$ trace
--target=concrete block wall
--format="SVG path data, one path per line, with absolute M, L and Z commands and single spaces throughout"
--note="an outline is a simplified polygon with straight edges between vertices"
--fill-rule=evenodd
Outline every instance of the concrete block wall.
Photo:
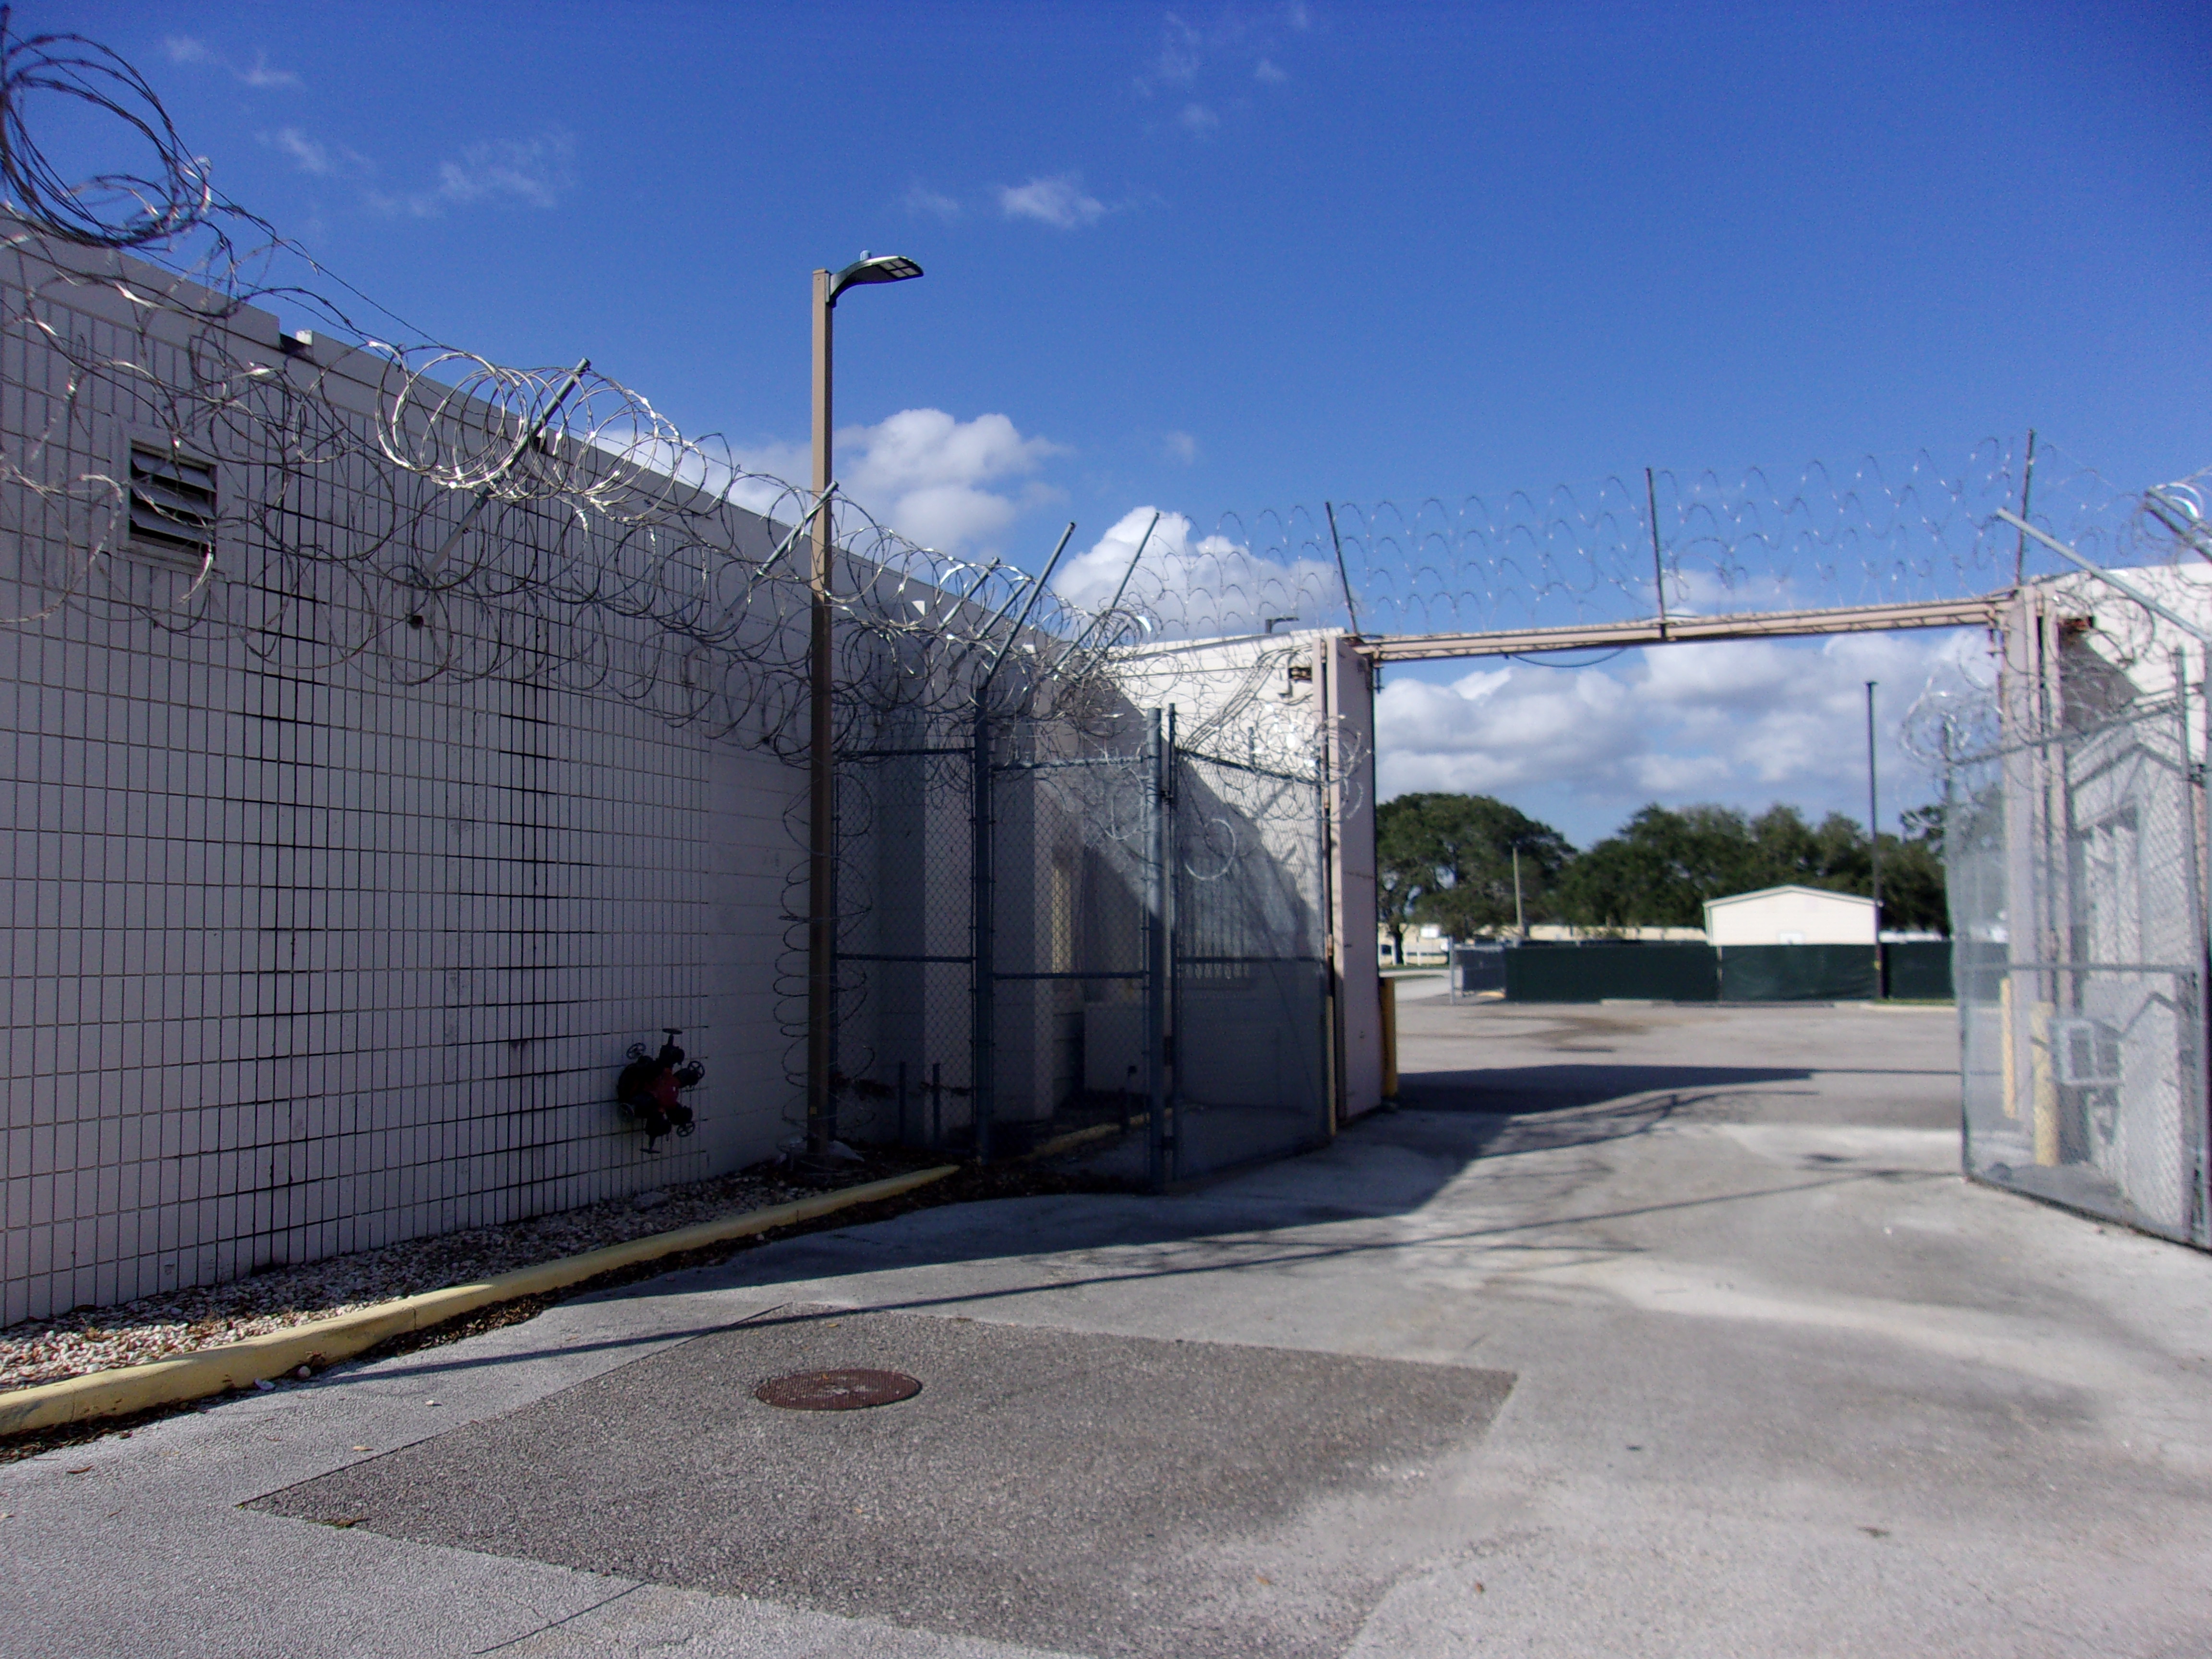
M 190 579 L 108 546 L 73 599 L 40 617 L 18 602 L 73 560 L 100 509 L 96 489 L 58 507 L 33 490 L 3 487 L 0 580 L 15 621 L 0 630 L 0 810 L 5 810 L 6 1095 L 0 1129 L 0 1323 L 237 1277 L 260 1268 L 545 1212 L 732 1168 L 770 1153 L 795 1111 L 775 988 L 803 774 L 737 735 L 672 722 L 601 685 L 563 684 L 561 673 L 423 674 L 385 653 L 336 652 L 313 605 L 283 606 L 284 569 L 256 539 L 275 473 L 224 457 L 219 594 L 197 611 L 161 608 Z M 0 459 L 76 474 L 112 468 L 112 452 L 162 413 L 103 386 L 75 392 L 21 328 L 4 343 L 13 393 L 0 413 Z M 671 1025 L 708 1065 L 697 1134 L 650 1152 L 611 1100 L 624 1049 Z M 373 478 L 326 472 L 313 483 L 319 535 L 376 519 Z M 43 312 L 103 352 L 132 348 L 96 285 Z M 227 349 L 276 339 L 276 319 L 250 312 L 229 324 Z M 617 623 L 600 654 L 618 665 L 632 638 Z
M 7 1321 L 553 1210 L 734 1166 L 771 1151 L 789 1104 L 773 993 L 794 773 L 759 751 L 678 728 L 614 699 L 481 681 L 400 688 L 356 672 L 312 679 L 234 660 L 191 638 L 65 616 L 41 629 L 0 631 L 0 789 L 8 802 L 9 1007 L 4 1183 L 0 1188 Z M 709 1062 L 700 1133 L 652 1155 L 611 1104 L 623 1049 L 667 1025 Z

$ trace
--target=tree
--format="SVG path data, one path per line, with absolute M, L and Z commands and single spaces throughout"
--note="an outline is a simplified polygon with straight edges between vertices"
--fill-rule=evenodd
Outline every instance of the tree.
M 1450 935 L 1462 938 L 1509 928 L 1514 924 L 1514 855 L 1518 851 L 1524 907 L 1530 920 L 1549 914 L 1547 895 L 1575 850 L 1558 831 L 1490 796 L 1431 793 L 1401 796 L 1376 809 L 1377 908 L 1401 960 L 1406 928 L 1423 921 L 1438 924 Z
M 1908 811 L 1901 815 L 1902 836 L 1882 836 L 1882 920 L 1885 927 L 1901 930 L 1931 931 L 1950 935 L 1947 885 L 1942 857 L 1943 806 L 1938 804 Z
M 1603 928 L 1655 926 L 1701 927 L 1705 899 L 1770 884 L 1761 878 L 1767 864 L 1753 828 L 1740 811 L 1716 805 L 1692 805 L 1676 811 L 1652 804 L 1637 811 L 1617 835 L 1598 843 L 1575 860 L 1561 878 L 1562 909 L 1577 925 Z M 1777 835 L 1790 830 L 1787 823 L 1775 825 Z M 1805 828 L 1792 812 L 1798 831 Z
M 1619 831 L 1573 860 L 1559 879 L 1562 913 L 1578 925 L 1600 928 L 1702 925 L 1705 901 L 1766 887 L 1795 884 L 1864 896 L 1871 894 L 1872 854 L 1863 826 L 1837 812 L 1814 826 L 1795 807 L 1778 803 L 1755 817 L 1715 805 L 1669 810 L 1654 804 L 1639 810 Z M 1942 872 L 1936 842 L 1929 829 L 1935 808 L 1905 815 L 1908 838 L 1881 835 L 1884 927 L 1948 931 Z

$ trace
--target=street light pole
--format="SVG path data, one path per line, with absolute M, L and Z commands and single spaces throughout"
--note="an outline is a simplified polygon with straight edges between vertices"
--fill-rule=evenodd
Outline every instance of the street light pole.
M 1869 827 L 1871 872 L 1871 896 L 1874 902 L 1875 945 L 1877 998 L 1887 996 L 1887 983 L 1881 938 L 1881 860 L 1879 843 L 1875 706 L 1876 680 L 1865 682 L 1867 719 L 1868 773 L 1869 813 Z
M 836 923 L 834 752 L 834 665 L 831 594 L 834 533 L 826 495 L 831 487 L 833 318 L 836 300 L 853 285 L 906 280 L 924 274 L 917 263 L 900 256 L 871 257 L 864 252 L 860 260 L 835 273 L 822 268 L 812 272 L 812 489 L 814 500 L 810 584 L 810 803 L 806 1145 L 810 1157 L 826 1157 L 836 1133 L 832 1066 L 834 1053 Z

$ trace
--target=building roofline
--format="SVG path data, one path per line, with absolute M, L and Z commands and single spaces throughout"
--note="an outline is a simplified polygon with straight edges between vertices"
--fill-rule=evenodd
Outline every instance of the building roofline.
M 1784 884 L 1705 901 L 1704 905 L 1707 910 L 1737 902 L 1786 893 L 1802 894 L 1872 908 L 1875 902 L 1870 897 L 1798 884 Z

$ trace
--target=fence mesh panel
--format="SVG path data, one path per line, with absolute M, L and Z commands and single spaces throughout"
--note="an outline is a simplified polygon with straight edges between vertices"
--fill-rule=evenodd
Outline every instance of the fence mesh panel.
M 1136 726 L 1109 738 L 1050 721 L 1013 722 L 994 741 L 991 893 L 993 930 L 988 1018 L 994 1041 L 991 1076 L 994 1150 L 1015 1152 L 1054 1137 L 1109 1123 L 1134 1128 L 1145 1108 L 1147 972 L 1145 948 L 1149 778 Z
M 2202 771 L 2193 763 L 2181 700 L 2170 698 L 1998 749 L 1951 769 L 1946 848 L 1961 1030 L 1966 1168 L 1976 1177 L 2182 1241 L 2208 1243 Z
M 1033 718 L 896 729 L 840 757 L 839 1132 L 1007 1157 L 1089 1130 L 1098 1170 L 1155 1184 L 1214 1173 L 1326 1140 L 1330 1128 L 1324 790 L 1322 779 L 1175 748 L 1164 715 L 1103 727 Z
M 840 1133 L 849 1138 L 931 1147 L 971 1144 L 975 1122 L 970 1006 L 975 971 L 970 887 L 971 751 L 929 731 L 901 729 L 894 723 L 876 746 L 841 755 L 838 770 L 840 940 L 837 1115 Z
M 1320 1142 L 1329 1133 L 1323 797 L 1321 781 L 1200 753 L 1182 751 L 1175 756 L 1172 791 L 1174 1171 L 1180 1178 L 1199 1176 Z

